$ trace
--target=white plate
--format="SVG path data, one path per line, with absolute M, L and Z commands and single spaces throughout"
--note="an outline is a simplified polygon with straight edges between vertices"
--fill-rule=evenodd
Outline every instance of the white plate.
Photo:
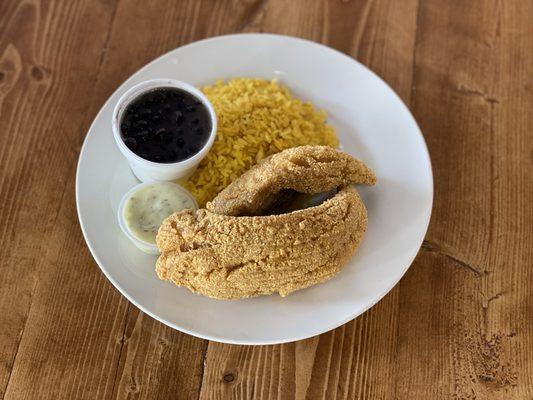
M 239 344 L 269 344 L 287 342 L 310 337 L 335 328 L 358 316 L 377 302 L 399 281 L 417 254 L 427 229 L 432 208 L 433 184 L 429 155 L 422 135 L 413 117 L 397 95 L 376 75 L 353 59 L 330 48 L 297 38 L 262 34 L 245 34 L 218 37 L 197 42 L 169 52 L 138 71 L 115 92 L 100 110 L 88 132 L 79 159 L 76 186 L 78 215 L 85 239 L 96 261 L 106 276 L 123 295 L 140 309 L 168 326 L 196 336 L 216 341 Z M 376 173 L 379 182 L 375 187 L 359 189 L 368 210 L 369 224 L 367 233 L 357 253 L 341 273 L 330 281 L 282 298 L 276 295 L 237 301 L 219 301 L 196 295 L 183 288 L 158 280 L 154 271 L 155 257 L 142 254 L 121 232 L 115 215 L 121 196 L 137 182 L 114 142 L 111 127 L 112 110 L 120 95 L 133 85 L 143 80 L 162 77 L 178 79 L 196 85 L 206 85 L 218 78 L 247 77 L 277 78 L 302 99 L 309 100 L 329 113 L 329 122 L 336 128 L 344 150 L 364 160 Z

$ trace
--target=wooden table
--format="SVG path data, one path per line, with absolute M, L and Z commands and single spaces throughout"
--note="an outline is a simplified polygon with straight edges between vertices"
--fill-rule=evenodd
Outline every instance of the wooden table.
M 306 0 L 213 1 L 69 0 L 60 1 L 0 0 L 0 399 L 124 399 L 533 399 L 533 30 L 531 1 L 437 0 L 312 1 Z M 198 339 L 173 330 L 146 316 L 119 294 L 98 269 L 85 244 L 77 221 L 74 186 L 77 157 L 90 123 L 107 97 L 134 71 L 162 53 L 192 41 L 219 34 L 259 31 L 299 36 L 327 44 L 358 59 L 382 76 L 411 108 L 423 131 L 431 153 L 435 179 L 435 201 L 430 229 L 420 253 L 404 278 L 380 303 L 354 321 L 321 336 L 286 345 L 258 347 L 225 345 Z

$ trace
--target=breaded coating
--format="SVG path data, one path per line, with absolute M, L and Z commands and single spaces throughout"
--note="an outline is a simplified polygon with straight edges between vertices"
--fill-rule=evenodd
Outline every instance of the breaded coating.
M 356 189 L 349 185 L 353 183 L 374 184 L 376 179 L 372 171 L 360 161 L 345 153 L 324 146 L 304 146 L 281 152 L 260 163 L 235 181 L 216 197 L 207 209 L 182 211 L 169 216 L 160 227 L 156 240 L 161 253 L 156 265 L 156 272 L 160 278 L 188 288 L 194 292 L 218 299 L 237 299 L 276 293 L 285 296 L 290 293 L 330 279 L 344 267 L 362 240 L 367 226 L 367 215 L 365 207 Z M 281 214 L 265 215 L 285 189 L 298 192 L 315 194 L 340 189 L 334 196 L 315 206 Z
M 219 215 L 204 209 L 196 211 L 189 210 L 176 213 L 165 220 L 158 233 L 157 243 L 162 253 L 157 262 L 156 269 L 159 278 L 188 288 L 194 292 L 218 299 L 239 299 L 278 292 L 282 297 L 292 292 L 328 280 L 340 271 L 353 254 L 363 237 L 367 224 L 366 210 L 356 190 L 352 187 L 346 187 L 332 198 L 317 206 L 286 214 L 256 217 Z
M 279 192 L 285 189 L 291 189 L 301 193 L 307 193 L 312 194 L 327 191 L 353 183 L 373 185 L 376 180 L 374 173 L 361 161 L 345 153 L 326 146 L 301 146 L 282 151 L 263 160 L 249 170 L 221 192 L 212 202 L 208 202 L 206 206 L 208 210 L 218 214 L 239 216 L 246 215 L 260 215 L 274 203 Z

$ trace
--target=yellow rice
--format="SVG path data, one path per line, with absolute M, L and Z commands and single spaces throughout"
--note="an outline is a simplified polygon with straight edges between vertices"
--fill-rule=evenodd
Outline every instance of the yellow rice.
M 285 149 L 307 144 L 337 147 L 338 141 L 333 127 L 326 123 L 327 112 L 315 109 L 311 103 L 294 98 L 289 90 L 274 80 L 270 81 L 261 79 L 237 78 L 225 82 L 221 80 L 210 86 L 201 89 L 212 103 L 217 114 L 218 124 L 217 136 L 211 150 L 194 173 L 184 184 L 196 198 L 201 208 L 224 188 L 261 159 Z

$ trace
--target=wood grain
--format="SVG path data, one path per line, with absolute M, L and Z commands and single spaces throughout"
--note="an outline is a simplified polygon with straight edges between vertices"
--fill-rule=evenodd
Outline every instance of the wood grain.
M 112 357 L 126 304 L 94 269 L 75 222 L 76 216 L 73 200 L 72 186 L 82 119 L 85 115 L 91 84 L 104 41 L 110 7 L 103 4 L 90 8 L 79 2 L 64 4 L 42 4 L 35 2 L 2 2 L 0 46 L 0 69 L 2 73 L 0 105 L 0 155 L 1 171 L 0 186 L 2 230 L 0 236 L 2 247 L 0 306 L 1 346 L 0 397 L 19 398 L 58 396 L 68 388 L 73 391 L 83 388 L 84 378 L 98 383 L 100 374 L 114 365 Z M 75 57 L 83 45 L 87 57 Z M 91 33 L 94 40 L 85 43 L 85 37 Z M 96 385 L 86 386 L 97 393 Z M 81 24 L 82 19 L 93 26 Z M 97 358 L 101 368 L 95 368 Z M 92 370 L 86 367 L 92 362 Z
M 533 53 L 532 3 L 522 1 L 352 0 L 156 1 L 124 0 L 74 1 L 0 0 L 0 375 L 0 399 L 106 399 L 110 398 L 183 399 L 533 399 L 533 301 L 530 288 L 533 277 Z M 162 53 L 195 40 L 219 34 L 259 31 L 293 35 L 325 43 L 358 59 L 382 76 L 411 108 L 424 133 L 431 154 L 435 178 L 435 202 L 430 228 L 420 254 L 400 284 L 367 313 L 338 329 L 304 341 L 276 346 L 231 346 L 201 340 L 173 330 L 151 319 L 126 301 L 99 272 L 84 243 L 76 217 L 74 193 L 75 167 L 82 140 L 96 112 L 119 84 L 140 67 Z
M 532 348 L 531 279 L 533 225 L 531 207 L 532 187 L 532 123 L 530 110 L 533 99 L 526 88 L 531 86 L 533 57 L 522 49 L 533 43 L 533 33 L 525 18 L 532 10 L 512 2 L 472 2 L 457 4 L 428 1 L 421 3 L 412 108 L 428 141 L 435 173 L 435 202 L 432 222 L 421 257 L 422 267 L 412 269 L 401 284 L 400 331 L 407 338 L 399 347 L 399 364 L 411 366 L 401 370 L 398 394 L 401 398 L 518 399 L 531 398 L 532 377 L 530 373 Z

